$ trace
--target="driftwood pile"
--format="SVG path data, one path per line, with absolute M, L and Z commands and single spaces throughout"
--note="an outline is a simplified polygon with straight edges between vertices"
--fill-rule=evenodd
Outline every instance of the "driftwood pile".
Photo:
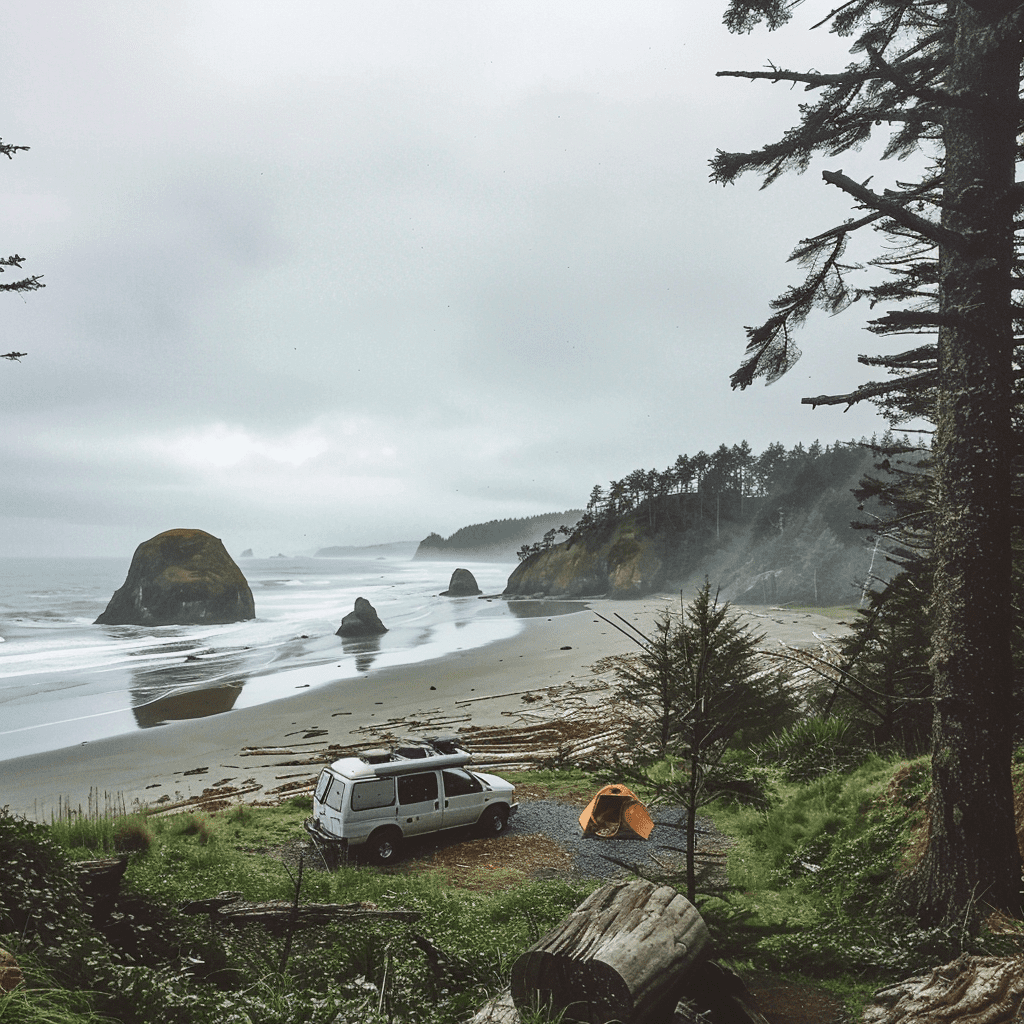
M 456 731 L 474 756 L 474 768 L 512 771 L 603 762 L 612 754 L 625 758 L 631 754 L 623 730 L 622 706 L 615 701 L 614 658 L 606 658 L 593 667 L 594 676 L 542 688 L 466 698 L 456 702 L 456 712 L 437 711 L 389 719 L 351 730 L 358 739 L 349 744 L 330 743 L 327 728 L 300 729 L 278 746 L 243 747 L 238 756 L 251 760 L 247 771 L 259 772 L 262 784 L 250 777 L 238 788 L 225 779 L 204 790 L 203 794 L 150 808 L 160 814 L 187 809 L 212 811 L 229 806 L 243 795 L 260 790 L 259 803 L 276 804 L 290 797 L 311 795 L 321 766 L 371 747 L 389 747 L 408 736 Z M 501 713 L 510 723 L 502 726 L 473 726 L 473 709 L 482 702 L 518 696 L 521 707 Z
M 717 1024 L 767 1024 L 738 977 L 709 959 L 708 929 L 697 910 L 674 889 L 644 881 L 610 883 L 593 893 L 557 927 L 539 940 L 513 964 L 509 989 L 479 1011 L 471 1024 L 520 1024 L 520 1012 L 545 1008 L 569 1021 L 599 1024 L 694 1024 L 699 1020 L 710 1020 Z

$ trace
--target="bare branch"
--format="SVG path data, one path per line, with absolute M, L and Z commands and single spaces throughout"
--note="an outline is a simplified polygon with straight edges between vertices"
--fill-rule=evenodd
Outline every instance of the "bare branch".
M 822 171 L 822 177 L 827 183 L 832 184 L 851 195 L 865 206 L 883 213 L 898 223 L 930 239 L 938 244 L 948 246 L 962 251 L 966 246 L 966 240 L 961 234 L 951 231 L 932 221 L 911 212 L 891 194 L 880 195 L 852 180 L 841 171 L 836 172 Z
M 883 396 L 896 391 L 904 392 L 912 388 L 922 388 L 934 386 L 938 383 L 938 370 L 928 370 L 922 372 L 883 383 L 867 384 L 846 395 L 808 397 L 801 399 L 801 404 L 808 404 L 814 408 L 820 405 L 847 405 L 847 410 L 860 401 Z

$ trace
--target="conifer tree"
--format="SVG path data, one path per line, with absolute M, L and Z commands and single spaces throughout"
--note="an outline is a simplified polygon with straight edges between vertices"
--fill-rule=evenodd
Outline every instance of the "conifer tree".
M 915 180 L 880 191 L 829 168 L 821 176 L 852 197 L 858 215 L 801 242 L 792 256 L 809 274 L 772 303 L 773 313 L 763 325 L 748 329 L 747 357 L 733 376 L 734 388 L 780 377 L 800 357 L 791 334 L 817 308 L 836 313 L 862 298 L 887 310 L 868 325 L 878 335 L 934 333 L 935 343 L 863 361 L 895 372 L 896 379 L 863 385 L 848 395 L 807 399 L 812 404 L 902 395 L 934 403 L 937 430 L 935 444 L 932 804 L 929 844 L 906 892 L 923 923 L 977 920 L 979 906 L 1020 914 L 1020 873 L 1011 782 L 1013 677 L 1011 651 L 1011 472 L 1015 337 L 1024 325 L 1012 294 L 1023 287 L 1016 232 L 1024 191 L 1015 179 L 1021 118 L 1020 88 L 1024 7 L 1015 0 L 847 0 L 817 23 L 852 39 L 855 61 L 837 73 L 794 71 L 722 72 L 751 79 L 803 84 L 818 100 L 801 107 L 800 123 L 779 140 L 751 153 L 718 153 L 712 163 L 712 180 L 726 183 L 751 170 L 770 183 L 787 170 L 805 170 L 816 153 L 834 157 L 863 143 L 883 124 L 891 134 L 883 157 L 925 152 L 933 164 Z M 882 233 L 886 247 L 872 265 L 885 273 L 880 283 L 853 288 L 843 256 L 850 235 L 868 226 Z M 790 0 L 731 0 L 724 20 L 732 31 L 749 31 L 763 21 L 772 30 L 792 19 Z
M 626 627 L 616 626 L 642 648 L 635 661 L 619 666 L 619 698 L 633 707 L 633 734 L 639 766 L 617 765 L 625 777 L 634 777 L 655 792 L 657 798 L 686 808 L 688 898 L 693 902 L 696 891 L 695 837 L 699 808 L 745 781 L 726 755 L 741 737 L 747 744 L 775 728 L 783 728 L 793 721 L 798 701 L 785 675 L 765 668 L 758 653 L 765 636 L 754 632 L 713 591 L 707 577 L 693 599 L 678 615 L 662 613 L 649 636 L 622 620 Z M 668 776 L 649 772 L 645 765 L 666 760 L 671 767 Z

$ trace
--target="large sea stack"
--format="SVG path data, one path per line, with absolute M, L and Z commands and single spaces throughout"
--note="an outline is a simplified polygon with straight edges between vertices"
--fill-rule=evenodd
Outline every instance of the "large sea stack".
M 338 629 L 335 634 L 342 637 L 367 637 L 378 636 L 388 631 L 379 618 L 375 609 L 366 599 L 360 597 L 355 600 L 353 611 L 344 616 Z
M 139 545 L 133 557 L 125 583 L 113 595 L 105 610 L 96 620 L 97 624 L 118 625 L 125 624 L 149 626 L 188 624 L 226 623 L 255 618 L 254 599 L 244 575 L 228 554 L 220 540 L 201 530 L 175 529 L 162 533 Z
M 443 592 L 438 596 L 456 597 L 481 595 L 482 593 L 471 571 L 464 568 L 457 568 L 452 574 L 448 590 Z

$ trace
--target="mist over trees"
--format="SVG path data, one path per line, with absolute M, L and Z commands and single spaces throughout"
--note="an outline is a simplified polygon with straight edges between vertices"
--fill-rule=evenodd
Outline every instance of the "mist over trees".
M 746 441 L 731 446 L 721 445 L 712 453 L 682 454 L 663 471 L 638 469 L 604 487 L 595 484 L 585 510 L 570 537 L 575 540 L 598 534 L 629 514 L 638 513 L 640 521 L 652 533 L 665 526 L 678 528 L 687 524 L 720 525 L 723 513 L 730 519 L 742 518 L 757 504 L 746 499 L 762 499 L 774 494 L 820 485 L 822 472 L 830 479 L 848 476 L 850 468 L 864 463 L 864 446 L 871 442 L 838 442 L 822 446 L 818 440 L 805 448 L 801 443 L 788 450 L 780 443 L 771 444 L 757 456 Z
M 838 5 L 818 23 L 851 40 L 855 61 L 837 73 L 784 70 L 720 72 L 748 79 L 801 84 L 818 97 L 800 106 L 800 122 L 779 140 L 749 153 L 718 153 L 712 163 L 712 179 L 725 184 L 752 170 L 768 185 L 787 170 L 805 170 L 816 153 L 833 157 L 862 145 L 883 124 L 890 135 L 882 158 L 923 154 L 929 165 L 882 193 L 835 170 L 823 171 L 824 181 L 850 195 L 859 215 L 801 242 L 792 257 L 808 274 L 771 303 L 773 314 L 761 325 L 748 329 L 747 357 L 732 377 L 734 388 L 779 378 L 800 358 L 792 334 L 815 308 L 835 313 L 862 299 L 887 310 L 867 327 L 880 336 L 931 335 L 936 341 L 860 361 L 887 369 L 890 381 L 865 384 L 845 395 L 808 398 L 810 404 L 880 401 L 897 413 L 930 414 L 937 426 L 934 445 L 929 602 L 933 686 L 932 807 L 928 847 L 906 892 L 922 923 L 978 922 L 980 905 L 1020 914 L 1020 869 L 1010 771 L 1013 743 L 1015 687 L 1011 644 L 1013 631 L 1012 540 L 1019 513 L 1013 502 L 1014 462 L 1020 434 L 1014 431 L 1024 310 L 1013 295 L 1024 287 L 1018 230 L 1024 195 L 1015 177 L 1022 112 L 1020 97 L 1024 9 L 1014 1 L 852 0 Z M 772 30 L 790 21 L 793 5 L 782 0 L 732 0 L 725 15 L 728 28 L 743 33 L 763 22 Z M 882 235 L 879 254 L 866 265 L 879 274 L 863 286 L 850 283 L 862 266 L 843 263 L 849 237 L 866 226 Z
M 883 509 L 876 497 L 864 497 L 860 513 L 853 495 L 872 466 L 872 446 L 898 443 L 889 432 L 882 439 L 786 446 L 775 442 L 758 455 L 746 441 L 695 455 L 681 454 L 664 470 L 638 468 L 605 486 L 596 484 L 575 528 L 552 528 L 538 542 L 519 548 L 520 565 L 509 578 L 506 595 L 581 598 L 587 596 L 636 597 L 662 590 L 688 589 L 707 574 L 721 590 L 723 600 L 752 604 L 857 605 L 871 580 L 886 581 L 894 568 L 886 556 L 887 541 L 874 533 L 851 529 L 851 523 L 861 517 L 869 528 L 881 522 Z

